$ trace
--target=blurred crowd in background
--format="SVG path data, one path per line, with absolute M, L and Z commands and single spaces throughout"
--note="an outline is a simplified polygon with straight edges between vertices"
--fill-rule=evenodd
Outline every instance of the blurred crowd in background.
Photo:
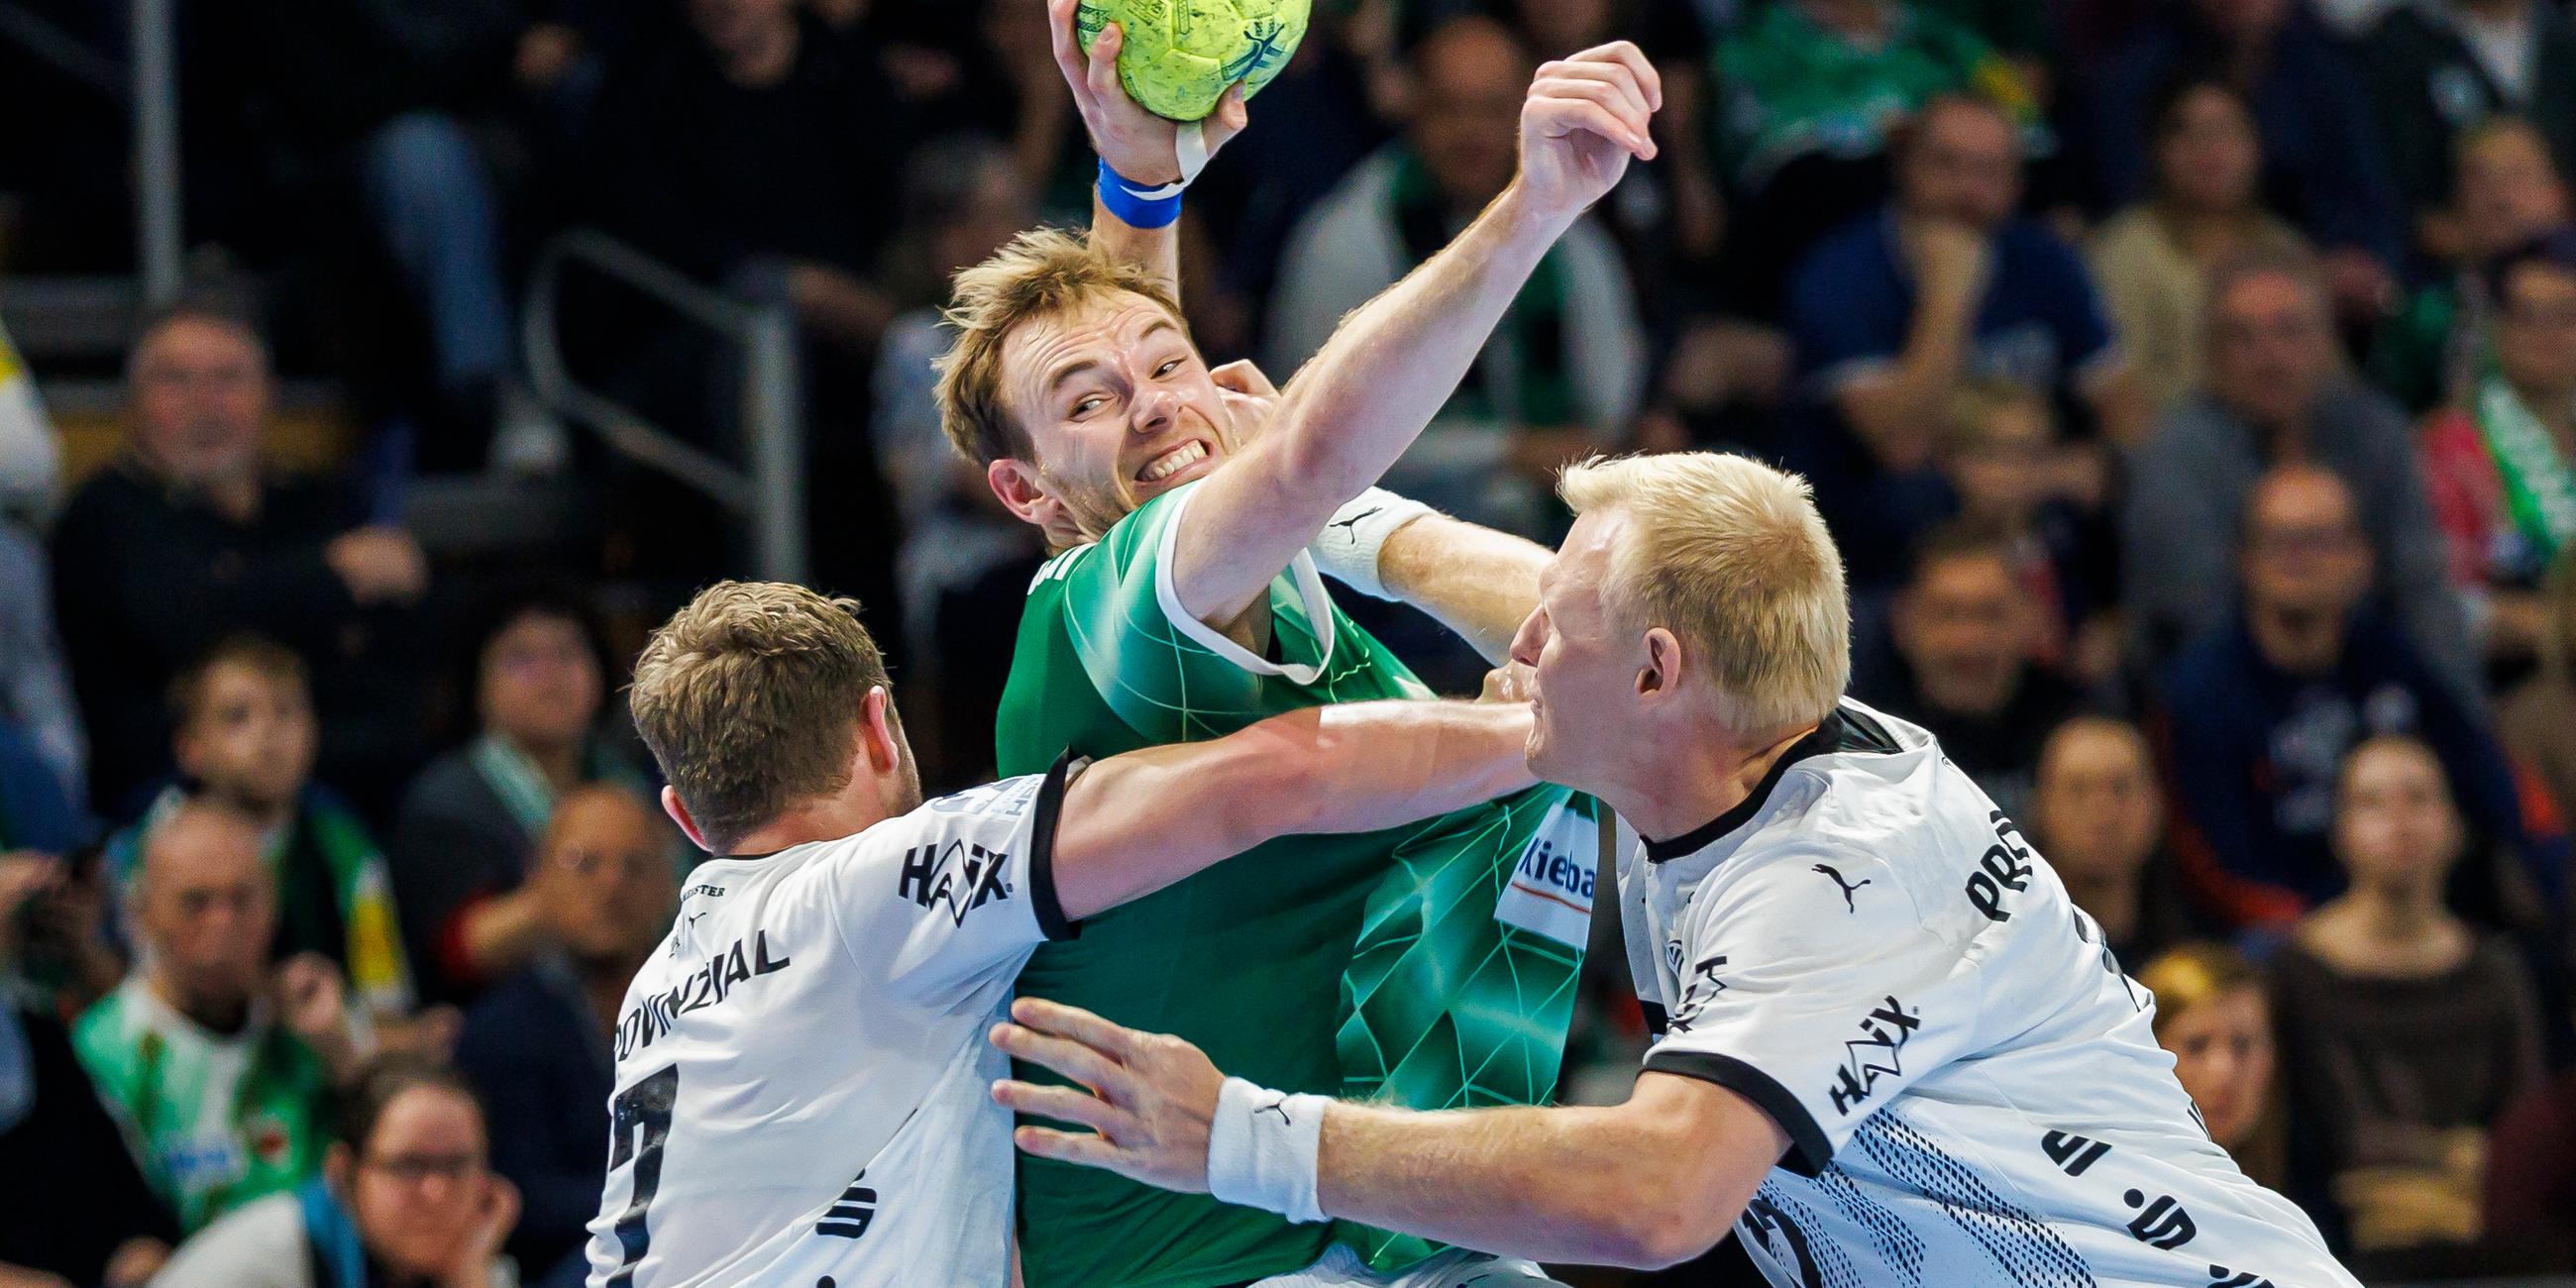
M 1717 449 L 1755 453 L 1809 477 L 1850 566 L 1858 697 L 1926 726 L 2032 838 L 2144 987 L 2213 1137 L 2308 1209 L 2366 1278 L 2576 1271 L 2576 1087 L 2566 822 L 2576 790 L 2576 22 L 2558 0 L 1319 0 L 1305 44 L 1185 201 L 1184 309 L 1211 362 L 1251 356 L 1283 384 L 1344 315 L 1440 247 L 1511 179 L 1518 104 L 1539 60 L 1625 36 L 1662 68 L 1661 151 L 1557 245 L 1389 488 L 1545 542 L 1564 530 L 1552 471 L 1591 452 Z M 801 344 L 812 581 L 868 605 L 934 792 L 991 774 L 992 720 L 1038 543 L 948 451 L 930 394 L 945 278 L 1033 222 L 1086 223 L 1092 165 L 1035 0 L 267 0 L 179 9 L 189 287 L 110 359 L 48 365 L 49 335 L 0 345 L 0 1127 L 0 1286 L 165 1282 L 339 1283 L 475 1284 L 505 1257 L 526 1284 L 572 1284 L 601 1186 L 611 1027 L 627 978 L 664 932 L 688 856 L 661 816 L 617 691 L 643 633 L 702 582 L 750 570 L 724 512 L 568 427 L 532 392 L 519 331 L 529 264 L 560 230 L 596 227 L 730 296 L 791 309 Z M 0 38 L 0 281 L 125 270 L 133 233 L 122 107 Z M 585 379 L 717 456 L 742 454 L 731 358 L 607 284 L 565 297 L 566 358 Z M 1597 953 L 1565 1093 L 1619 1097 L 1644 1039 L 1615 951 Z M 560 521 L 502 553 L 423 532 L 405 498 L 462 478 L 512 490 Z M 1442 691 L 1473 693 L 1482 664 L 1410 611 L 1362 600 L 1352 610 Z M 122 58 L 122 5 L 8 0 L 100 59 Z

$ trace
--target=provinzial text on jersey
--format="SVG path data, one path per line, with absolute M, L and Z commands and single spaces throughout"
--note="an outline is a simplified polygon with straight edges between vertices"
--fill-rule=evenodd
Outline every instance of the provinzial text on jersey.
M 729 949 L 709 956 L 698 968 L 665 991 L 645 996 L 621 1018 L 616 1032 L 615 1057 L 622 1061 L 635 1049 L 647 1047 L 669 1030 L 676 1017 L 723 1002 L 740 982 L 782 970 L 791 964 L 789 957 L 770 957 L 764 930 L 747 942 L 738 938 Z

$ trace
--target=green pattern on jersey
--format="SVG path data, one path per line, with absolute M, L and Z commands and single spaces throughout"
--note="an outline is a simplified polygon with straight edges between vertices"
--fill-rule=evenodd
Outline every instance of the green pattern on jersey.
M 145 1177 L 189 1234 L 253 1199 L 294 1187 L 319 1173 L 327 1139 L 324 1117 L 327 1089 L 324 1068 L 300 1041 L 256 1012 L 248 1030 L 237 1038 L 219 1038 L 185 1019 L 155 997 L 138 973 L 82 1015 L 72 1031 L 75 1051 L 102 1099 L 124 1125 L 140 1159 Z
M 1496 902 L 1535 837 L 1591 810 L 1562 789 L 1547 787 L 1386 833 L 1279 839 L 1083 924 L 1078 939 L 1041 946 L 1019 978 L 1019 993 L 1082 1006 L 1125 1024 L 1188 1037 L 1229 1073 L 1282 1089 L 1384 1099 L 1417 1108 L 1548 1101 L 1554 1088 L 1580 960 L 1579 950 L 1495 921 Z M 1157 600 L 1156 567 L 1188 486 L 1159 497 L 1117 524 L 1103 541 L 1050 560 L 1032 586 L 996 731 L 1002 773 L 1040 771 L 1067 747 L 1089 757 L 1224 735 L 1269 715 L 1329 703 L 1430 695 L 1403 665 L 1336 608 L 1326 624 L 1310 618 L 1293 575 L 1272 583 L 1273 663 L 1292 674 L 1256 674 L 1174 627 Z M 1020 1254 L 1028 1288 L 1210 1288 L 1306 1267 L 1338 1236 L 1387 1268 L 1415 1261 L 1437 1246 L 1358 1227 L 1292 1225 L 1275 1215 L 1137 1185 L 1107 1172 L 1019 1158 Z

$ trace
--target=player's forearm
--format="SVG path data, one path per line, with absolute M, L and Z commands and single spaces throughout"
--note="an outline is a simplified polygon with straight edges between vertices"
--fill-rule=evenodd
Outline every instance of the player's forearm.
M 1109 211 L 1095 189 L 1089 244 L 1112 261 L 1146 268 L 1177 302 L 1182 291 L 1179 276 L 1179 228 L 1178 221 L 1153 229 L 1136 228 Z
M 1453 243 L 1345 320 L 1328 342 L 1290 381 L 1263 441 L 1276 449 L 1292 490 L 1317 513 L 1317 524 L 1342 502 L 1382 476 L 1447 401 L 1536 265 L 1572 221 L 1530 210 L 1515 183 Z
M 1176 596 L 1190 615 L 1212 624 L 1230 621 L 1256 600 L 1296 551 L 1313 541 L 1337 508 L 1366 489 L 1400 458 L 1448 398 L 1537 262 L 1571 220 L 1531 210 L 1514 185 L 1447 248 L 1352 315 L 1288 384 L 1261 437 L 1201 483 L 1186 515 L 1173 574 Z
M 1429 615 L 1473 646 L 1488 662 L 1499 665 L 1506 659 L 1513 637 L 1536 604 L 1539 575 L 1551 557 L 1546 548 L 1528 540 L 1443 515 L 1430 514 L 1405 525 L 1387 538 L 1378 558 L 1378 575 L 1387 592 Z
M 1375 831 L 1466 807 L 1532 784 L 1523 757 L 1531 721 L 1526 706 L 1456 702 L 1384 701 L 1309 709 L 1275 716 L 1213 742 L 1142 749 L 1100 762 L 1068 787 L 1055 845 L 1055 877 L 1060 907 L 1076 920 L 1141 896 L 1276 837 L 1294 833 Z
M 1459 702 L 1382 701 L 1320 708 L 1307 784 L 1318 812 L 1304 819 L 1296 830 L 1335 833 L 1372 831 L 1464 808 L 1534 784 L 1525 759 L 1532 718 L 1524 705 Z
M 1692 1214 L 1677 1198 L 1669 1164 L 1695 1148 L 1688 1139 L 1669 1139 L 1621 1110 L 1583 1107 L 1518 1108 L 1422 1113 L 1335 1102 L 1325 1115 L 1319 1152 L 1317 1198 L 1330 1215 L 1501 1255 L 1544 1261 L 1657 1268 L 1685 1260 L 1710 1246 L 1710 1214 Z

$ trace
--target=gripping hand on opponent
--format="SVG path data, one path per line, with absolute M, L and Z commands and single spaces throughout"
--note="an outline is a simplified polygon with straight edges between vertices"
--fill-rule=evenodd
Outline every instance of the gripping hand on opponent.
M 1202 1050 L 1177 1037 L 1130 1030 L 1082 1009 L 1025 997 L 1013 1003 L 1012 1022 L 993 1027 L 992 1044 L 1013 1057 L 1050 1068 L 1079 1086 L 1042 1086 L 1010 1079 L 994 1084 L 993 1099 L 1014 1111 L 1085 1126 L 1089 1134 L 1028 1125 L 1015 1130 L 1015 1144 L 1030 1155 L 1105 1169 L 1158 1188 L 1191 1193 L 1208 1192 L 1210 1133 L 1224 1079 Z

